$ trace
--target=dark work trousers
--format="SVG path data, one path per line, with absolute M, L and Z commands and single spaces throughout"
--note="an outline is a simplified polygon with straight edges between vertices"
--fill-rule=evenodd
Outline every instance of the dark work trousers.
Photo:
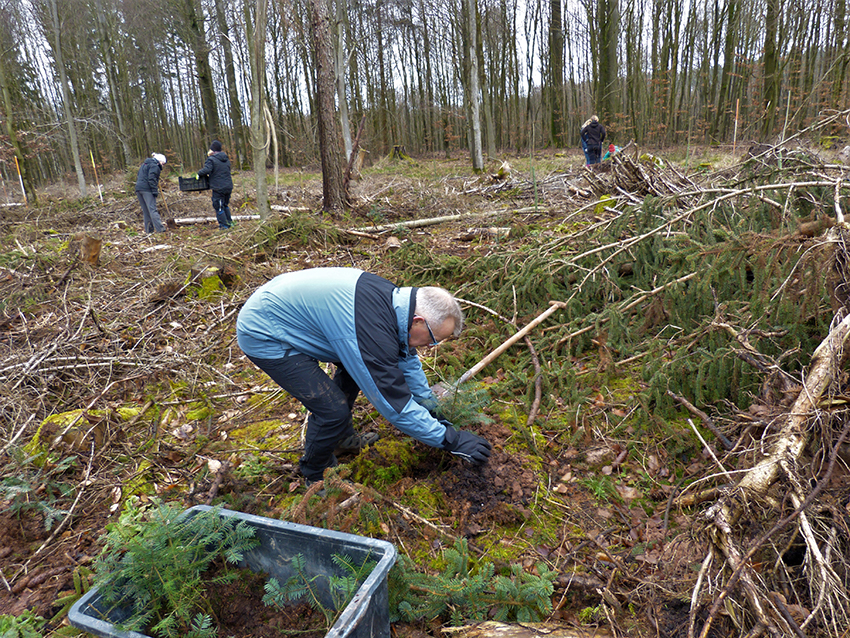
M 157 195 L 149 191 L 136 191 L 138 200 L 142 209 L 144 229 L 146 233 L 165 232 L 166 228 L 162 221 L 157 209 Z
M 601 145 L 598 146 L 594 145 L 588 145 L 589 164 L 596 164 L 600 163 L 601 159 Z
M 212 204 L 216 214 L 217 220 L 219 225 L 219 229 L 226 229 L 232 227 L 232 220 L 229 207 L 229 202 L 231 195 L 230 191 L 225 192 L 212 190 Z
M 360 389 L 352 378 L 339 363 L 333 380 L 321 369 L 317 360 L 304 354 L 296 353 L 289 356 L 277 359 L 264 359 L 247 356 L 251 361 L 270 376 L 278 385 L 304 405 L 310 412 L 305 437 L 305 450 L 300 462 L 301 473 L 310 481 L 322 480 L 324 470 L 337 464 L 333 449 L 339 441 L 354 434 L 351 412 Z

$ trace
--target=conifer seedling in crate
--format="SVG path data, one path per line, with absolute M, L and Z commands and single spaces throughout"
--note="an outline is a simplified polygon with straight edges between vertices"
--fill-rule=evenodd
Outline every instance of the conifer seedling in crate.
M 318 608 L 332 624 L 325 638 L 389 638 L 387 575 L 397 556 L 394 546 L 388 542 L 200 505 L 183 512 L 175 506 L 159 505 L 147 510 L 133 504 L 125 510 L 118 522 L 109 526 L 104 552 L 97 561 L 95 587 L 82 597 L 68 613 L 72 625 L 103 638 L 170 638 L 178 636 L 206 638 L 217 635 L 205 591 L 215 582 L 204 579 L 214 573 L 214 581 L 232 581 L 246 574 L 242 568 L 286 584 L 294 574 L 311 586 L 311 594 L 319 603 Z M 340 604 L 338 582 L 357 595 L 346 595 Z M 351 580 L 351 569 L 340 569 L 342 559 L 346 564 L 356 566 L 356 579 Z M 206 571 L 214 563 L 222 569 Z

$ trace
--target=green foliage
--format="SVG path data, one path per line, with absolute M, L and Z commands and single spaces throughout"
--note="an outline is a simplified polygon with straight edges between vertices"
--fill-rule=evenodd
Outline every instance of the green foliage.
M 23 516 L 39 515 L 43 517 L 45 527 L 48 531 L 52 529 L 54 523 L 61 520 L 67 512 L 59 507 L 60 503 L 74 492 L 74 483 L 65 476 L 76 464 L 76 457 L 71 456 L 61 459 L 56 463 L 45 462 L 42 455 L 26 456 L 21 448 L 17 448 L 12 453 L 12 460 L 7 469 L 15 469 L 0 480 L 0 502 L 6 502 L 5 509 L 13 514 L 19 519 Z M 41 460 L 40 465 L 35 462 Z
M 333 554 L 331 558 L 343 574 L 327 576 L 328 586 L 332 603 L 330 607 L 323 605 L 316 581 L 324 575 L 318 574 L 309 577 L 305 570 L 307 562 L 301 553 L 293 556 L 289 561 L 294 573 L 282 584 L 275 578 L 270 578 L 265 586 L 264 605 L 280 607 L 305 599 L 311 607 L 319 611 L 324 615 L 328 628 L 332 626 L 339 615 L 351 601 L 362 583 L 374 569 L 376 562 L 366 560 L 358 566 L 348 555 Z
M 254 536 L 254 528 L 244 522 L 220 515 L 218 508 L 188 517 L 175 505 L 155 503 L 151 508 L 140 507 L 134 501 L 122 514 L 117 524 L 109 526 L 103 551 L 95 563 L 96 583 L 108 606 L 130 606 L 133 615 L 121 625 L 121 629 L 143 631 L 148 627 L 154 635 L 170 638 L 181 636 L 205 637 L 214 635 L 204 594 L 208 584 L 233 581 L 239 572 L 227 567 L 241 562 L 245 552 L 260 544 Z M 211 579 L 204 574 L 216 559 L 224 565 L 223 574 Z
M 579 621 L 584 624 L 591 624 L 597 622 L 602 618 L 604 618 L 603 611 L 600 605 L 593 607 L 586 607 L 581 610 L 578 615 Z
M 829 246 L 787 241 L 787 237 L 808 214 L 828 212 L 834 196 L 828 188 L 807 187 L 785 202 L 786 192 L 770 193 L 783 212 L 747 193 L 689 212 L 684 223 L 672 222 L 692 203 L 648 196 L 642 204 L 602 223 L 576 229 L 570 236 L 556 236 L 550 241 L 527 237 L 465 257 L 443 255 L 413 242 L 387 257 L 390 266 L 403 273 L 403 285 L 428 285 L 437 280 L 466 298 L 525 324 L 545 309 L 546 300 L 559 300 L 567 303 L 534 338 L 534 345 L 545 365 L 542 413 L 558 398 L 569 405 L 583 401 L 582 387 L 571 370 L 576 359 L 600 351 L 600 335 L 614 362 L 641 355 L 644 386 L 642 400 L 657 416 L 666 417 L 678 408 L 666 391 L 670 390 L 701 406 L 730 401 L 744 409 L 759 392 L 762 374 L 735 354 L 741 345 L 720 324 L 724 322 L 748 330 L 749 344 L 770 358 L 782 358 L 783 368 L 792 373 L 805 366 L 808 355 L 827 332 L 832 315 L 827 288 L 830 259 Z M 467 310 L 469 327 L 464 340 L 477 348 L 441 356 L 441 363 L 458 373 L 480 360 L 480 351 L 491 351 L 506 338 L 488 315 L 480 316 L 474 307 Z M 529 354 L 519 348 L 499 360 L 508 382 L 499 384 L 502 395 L 527 396 L 532 379 Z M 775 177 L 776 164 L 754 163 L 748 181 L 761 186 Z M 641 237 L 623 250 L 623 240 Z M 793 157 L 782 158 L 788 171 Z
M 281 244 L 316 245 L 336 244 L 344 243 L 346 237 L 334 224 L 324 221 L 320 214 L 306 212 L 296 212 L 285 218 L 270 218 L 258 226 L 254 234 L 253 240 L 259 249 L 273 255 Z
M 73 571 L 73 591 L 57 599 L 53 605 L 54 608 L 59 607 L 59 611 L 55 613 L 51 620 L 51 624 L 55 623 L 67 614 L 73 604 L 87 592 L 90 588 L 93 580 L 94 572 L 89 568 L 82 566 L 78 566 Z
M 31 610 L 25 610 L 20 616 L 5 615 L 7 614 L 0 615 L 0 638 L 41 638 L 43 629 L 47 621 L 43 618 L 37 615 Z
M 434 411 L 442 418 L 446 419 L 459 428 L 468 428 L 491 422 L 491 419 L 482 411 L 490 402 L 490 396 L 486 388 L 474 386 L 468 383 L 458 387 L 455 383 L 448 383 L 448 392 L 438 401 Z
M 542 563 L 537 564 L 535 573 L 525 572 L 520 564 L 511 565 L 509 575 L 496 575 L 493 562 L 481 562 L 476 566 L 471 562 L 466 541 L 462 539 L 443 552 L 445 565 L 441 572 L 434 575 L 418 572 L 410 559 L 402 555 L 390 573 L 389 582 L 390 612 L 391 622 L 440 619 L 456 625 L 486 620 L 530 622 L 544 619 L 552 610 L 551 599 L 556 573 Z
M 580 483 L 586 487 L 594 496 L 600 502 L 616 501 L 621 500 L 617 492 L 614 482 L 610 476 L 598 475 L 581 480 Z

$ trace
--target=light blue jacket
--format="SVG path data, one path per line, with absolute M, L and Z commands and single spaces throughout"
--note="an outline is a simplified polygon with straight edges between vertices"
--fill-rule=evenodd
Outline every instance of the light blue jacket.
M 279 275 L 255 291 L 241 309 L 237 321 L 238 344 L 245 353 L 255 358 L 278 359 L 295 352 L 305 354 L 319 361 L 341 364 L 354 380 L 362 392 L 383 417 L 404 433 L 431 446 L 441 447 L 447 429 L 429 413 L 425 406 L 433 406 L 435 402 L 416 351 L 407 345 L 415 307 L 416 288 L 400 288 L 376 275 L 352 268 L 315 268 Z

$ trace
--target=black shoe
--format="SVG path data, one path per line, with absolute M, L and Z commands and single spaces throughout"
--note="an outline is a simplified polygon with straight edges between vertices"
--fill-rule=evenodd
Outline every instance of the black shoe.
M 334 451 L 335 455 L 350 453 L 357 453 L 361 450 L 373 444 L 378 441 L 380 437 L 377 433 L 370 432 L 359 434 L 353 434 L 339 441 Z

